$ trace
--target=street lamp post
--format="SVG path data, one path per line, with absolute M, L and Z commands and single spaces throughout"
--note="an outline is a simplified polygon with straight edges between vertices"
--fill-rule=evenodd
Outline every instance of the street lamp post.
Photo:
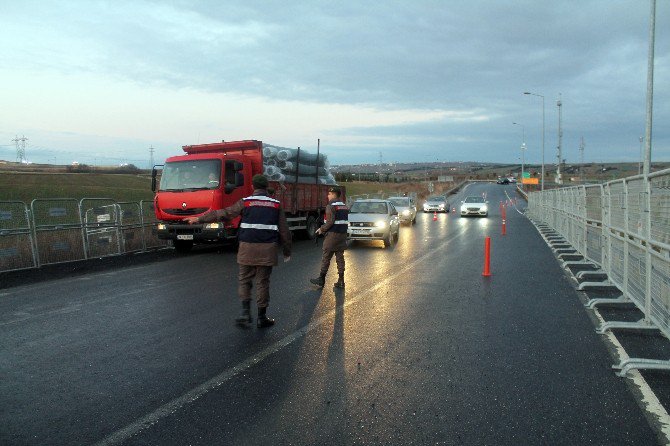
M 545 97 L 542 95 L 530 92 L 524 92 L 524 95 L 530 95 L 540 97 L 542 98 L 542 156 L 541 177 L 541 190 L 544 191 L 545 167 Z
M 645 155 L 643 167 L 643 173 L 645 176 L 649 175 L 651 167 L 652 133 L 653 101 L 654 52 L 655 34 L 655 22 L 656 0 L 650 0 L 651 9 L 650 14 L 649 39 L 648 61 L 647 84 L 646 107 L 645 143 Z
M 522 137 L 521 154 L 521 158 L 522 162 L 521 167 L 521 187 L 523 190 L 523 185 L 524 173 L 525 165 L 524 152 L 526 148 L 525 139 L 525 127 L 521 124 L 515 122 L 511 123 L 514 125 L 518 125 L 522 127 Z

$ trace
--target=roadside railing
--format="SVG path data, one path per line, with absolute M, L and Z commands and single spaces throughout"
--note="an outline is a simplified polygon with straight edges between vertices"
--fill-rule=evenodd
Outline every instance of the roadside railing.
M 544 224 L 558 232 L 577 252 L 607 276 L 606 284 L 614 285 L 624 295 L 616 302 L 633 303 L 644 314 L 643 319 L 637 322 L 607 322 L 600 327 L 599 332 L 604 333 L 612 329 L 657 329 L 670 339 L 670 169 L 643 176 L 639 175 L 602 184 L 577 186 L 528 193 L 528 214 L 531 219 Z M 615 366 L 622 377 L 631 369 L 670 369 L 670 361 L 639 358 L 631 358 Z M 603 299 L 595 299 L 587 305 L 592 308 Z
M 85 198 L 79 201 L 69 198 L 60 199 L 34 199 L 29 206 L 20 201 L 0 201 L 0 272 L 37 268 L 46 265 L 110 256 L 114 256 L 132 252 L 140 252 L 167 246 L 168 242 L 157 238 L 153 201 L 127 202 L 116 202 L 110 199 L 96 198 Z

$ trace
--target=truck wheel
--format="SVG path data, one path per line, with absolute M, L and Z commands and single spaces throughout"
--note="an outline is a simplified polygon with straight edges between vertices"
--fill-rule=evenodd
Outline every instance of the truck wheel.
M 192 249 L 193 245 L 193 241 L 185 240 L 175 240 L 174 243 L 175 250 L 180 253 L 187 253 Z
M 304 231 L 307 238 L 307 239 L 312 240 L 316 237 L 316 230 L 318 229 L 318 225 L 315 217 L 313 216 L 309 216 L 306 221 L 306 227 L 305 231 Z

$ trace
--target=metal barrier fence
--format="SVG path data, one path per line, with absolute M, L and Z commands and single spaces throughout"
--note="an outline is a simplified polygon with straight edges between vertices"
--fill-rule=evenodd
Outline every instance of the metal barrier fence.
M 157 222 L 153 210 L 153 201 L 131 202 L 116 202 L 110 199 L 92 198 L 85 198 L 79 201 L 68 198 L 60 199 L 34 199 L 28 207 L 23 201 L 0 201 L 0 272 L 37 268 L 43 265 L 75 261 L 91 258 L 119 255 L 124 253 L 137 252 L 167 246 L 169 242 L 158 239 L 156 229 Z
M 603 333 L 611 329 L 658 329 L 670 339 L 670 169 L 644 176 L 636 176 L 613 181 L 600 185 L 586 185 L 528 193 L 528 216 L 536 221 L 541 222 L 558 232 L 585 260 L 597 266 L 608 278 L 607 283 L 615 286 L 624 294 L 616 302 L 633 302 L 645 317 L 638 322 L 607 322 L 600 327 L 599 332 Z M 632 358 L 616 366 L 621 377 L 634 368 L 660 369 L 670 369 L 670 361 Z M 594 306 L 598 301 L 586 305 Z

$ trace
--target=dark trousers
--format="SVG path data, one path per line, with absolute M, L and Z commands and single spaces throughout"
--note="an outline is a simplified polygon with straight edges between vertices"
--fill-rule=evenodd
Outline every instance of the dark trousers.
M 321 276 L 325 276 L 329 268 L 333 254 L 335 255 L 338 273 L 340 275 L 344 275 L 345 268 L 344 251 L 338 250 L 339 251 L 325 250 L 324 249 L 322 257 L 321 270 L 320 269 Z
M 239 265 L 238 285 L 239 283 L 238 291 L 239 297 L 241 301 L 246 301 L 251 299 L 251 291 L 253 284 L 254 278 L 256 278 L 257 296 L 257 304 L 258 308 L 266 308 L 269 303 L 270 278 L 272 270 L 272 266 L 261 266 Z

